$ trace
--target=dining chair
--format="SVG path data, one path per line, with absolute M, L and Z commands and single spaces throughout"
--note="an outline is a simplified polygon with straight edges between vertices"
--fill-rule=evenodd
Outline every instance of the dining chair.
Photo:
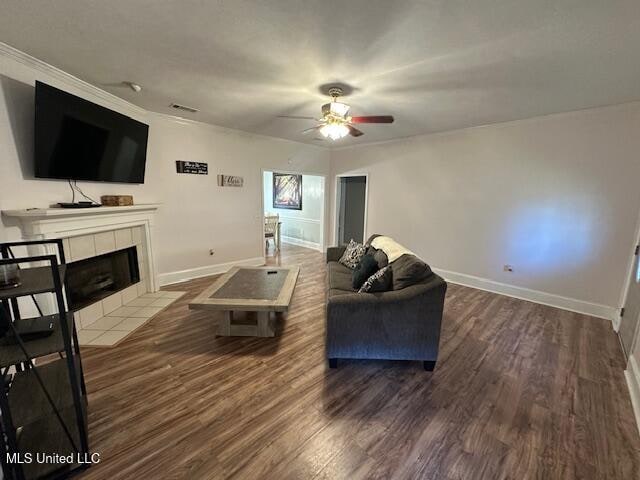
M 264 221 L 265 223 L 264 229 L 265 233 L 265 245 L 268 249 L 270 239 L 273 239 L 275 248 L 277 250 L 279 250 L 279 242 L 277 237 L 279 224 L 279 214 L 273 215 L 265 215 Z

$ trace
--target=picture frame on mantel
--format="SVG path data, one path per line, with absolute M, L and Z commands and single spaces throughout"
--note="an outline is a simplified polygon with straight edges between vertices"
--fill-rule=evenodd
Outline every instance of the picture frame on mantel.
M 273 209 L 281 209 L 302 210 L 302 174 L 291 174 L 273 173 Z

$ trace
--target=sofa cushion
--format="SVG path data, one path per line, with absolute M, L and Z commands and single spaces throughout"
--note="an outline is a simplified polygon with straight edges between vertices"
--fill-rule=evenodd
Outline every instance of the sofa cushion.
M 329 289 L 338 289 L 353 292 L 352 283 L 352 270 L 337 262 L 330 262 L 327 264 Z
M 378 270 L 378 265 L 373 255 L 365 254 L 362 258 L 357 268 L 353 271 L 352 276 L 352 285 L 353 289 L 359 289 L 366 280 L 373 274 Z
M 365 253 L 365 248 L 363 244 L 358 243 L 351 239 L 339 261 L 342 264 L 348 267 L 353 270 L 357 267 L 361 259 Z
M 433 273 L 428 265 L 413 254 L 404 254 L 392 263 L 391 262 L 392 276 L 392 282 L 393 290 L 400 290 L 411 285 L 413 285 L 433 275 Z
M 392 271 L 389 265 L 373 273 L 363 284 L 358 291 L 358 293 L 368 293 L 388 291 L 392 285 Z
M 328 299 L 334 298 L 338 296 L 352 294 L 354 294 L 354 291 L 350 290 L 332 289 L 330 289 L 327 295 Z

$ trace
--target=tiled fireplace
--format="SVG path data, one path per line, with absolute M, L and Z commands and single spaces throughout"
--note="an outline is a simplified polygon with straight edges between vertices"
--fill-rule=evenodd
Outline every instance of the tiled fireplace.
M 76 290 L 69 298 L 69 309 L 75 311 L 75 316 L 81 330 L 90 327 L 104 317 L 113 315 L 143 296 L 155 299 L 157 289 L 152 244 L 153 216 L 159 205 L 136 205 L 127 207 L 105 207 L 86 209 L 62 209 L 58 208 L 3 211 L 3 215 L 19 219 L 23 238 L 27 240 L 46 239 L 62 239 L 67 266 L 66 289 Z M 53 306 L 43 299 L 43 310 L 50 310 Z M 53 245 L 44 252 L 37 253 L 56 253 Z
M 69 309 L 75 311 L 116 294 L 128 287 L 138 283 L 140 279 L 140 272 L 137 253 L 138 249 L 136 245 L 67 264 L 65 285 Z
M 76 318 L 84 328 L 140 296 L 153 291 L 150 286 L 148 268 L 148 255 L 143 226 L 123 228 L 91 234 L 64 238 L 63 243 L 67 264 L 67 273 L 65 285 L 68 292 L 69 308 L 76 312 Z

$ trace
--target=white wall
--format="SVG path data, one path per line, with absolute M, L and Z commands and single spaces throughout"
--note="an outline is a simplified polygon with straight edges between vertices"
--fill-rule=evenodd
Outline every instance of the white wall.
M 273 207 L 273 171 L 264 171 L 263 186 L 264 195 L 263 202 L 265 213 L 271 213 L 278 214 L 282 223 L 281 230 L 284 241 L 291 241 L 314 248 L 321 248 L 322 238 L 322 218 L 325 198 L 324 193 L 324 184 L 325 180 L 323 176 L 303 174 L 302 185 L 302 210 L 277 209 Z
M 610 309 L 620 306 L 620 297 L 627 270 L 640 198 L 637 182 L 640 177 L 640 103 L 596 109 L 332 151 L 316 147 L 151 114 L 24 55 L 0 49 L 0 209 L 39 207 L 71 199 L 66 182 L 32 179 L 33 87 L 36 78 L 151 124 L 145 185 L 83 183 L 79 185 L 92 197 L 110 193 L 133 194 L 137 203 L 163 203 L 157 217 L 155 245 L 158 269 L 165 280 L 178 278 L 171 273 L 262 256 L 260 197 L 263 168 L 315 174 L 369 172 L 368 231 L 391 234 L 440 269 L 545 293 L 576 301 L 577 308 Z M 175 175 L 174 160 L 208 161 L 210 176 Z M 218 188 L 214 176 L 221 173 L 245 176 L 244 188 Z M 18 226 L 4 217 L 0 226 L 0 240 L 20 238 Z M 333 201 L 335 179 L 329 176 L 327 201 Z M 513 274 L 501 271 L 505 262 L 514 265 Z M 212 258 L 207 254 L 211 247 L 217 252 Z
M 368 233 L 390 234 L 435 267 L 464 275 L 448 275 L 454 279 L 492 289 L 504 289 L 498 282 L 517 287 L 509 293 L 608 317 L 616 314 L 612 309 L 620 306 L 622 289 L 628 267 L 640 202 L 640 102 L 624 105 L 549 116 L 526 120 L 332 151 L 332 175 L 349 172 L 369 172 Z M 513 273 L 503 272 L 503 264 L 513 264 Z
M 70 201 L 70 191 L 65 181 L 34 180 L 32 173 L 34 84 L 37 79 L 148 123 L 150 127 L 145 185 L 138 185 L 79 182 L 79 186 L 90 196 L 96 198 L 104 194 L 132 194 L 136 203 L 162 203 L 155 222 L 154 250 L 161 283 L 187 277 L 192 273 L 171 273 L 200 268 L 196 273 L 203 274 L 216 269 L 201 269 L 240 260 L 257 259 L 263 256 L 261 197 L 262 168 L 293 169 L 303 172 L 329 173 L 329 151 L 323 148 L 230 130 L 147 112 L 82 82 L 62 72 L 21 54 L 8 55 L 0 49 L 0 210 L 45 206 L 62 201 Z M 175 174 L 175 159 L 208 162 L 210 175 L 204 176 Z M 4 216 L 0 225 L 0 241 L 20 238 L 19 226 Z M 243 188 L 218 187 L 216 181 L 217 173 L 244 176 Z M 215 256 L 208 255 L 210 248 L 215 250 Z

